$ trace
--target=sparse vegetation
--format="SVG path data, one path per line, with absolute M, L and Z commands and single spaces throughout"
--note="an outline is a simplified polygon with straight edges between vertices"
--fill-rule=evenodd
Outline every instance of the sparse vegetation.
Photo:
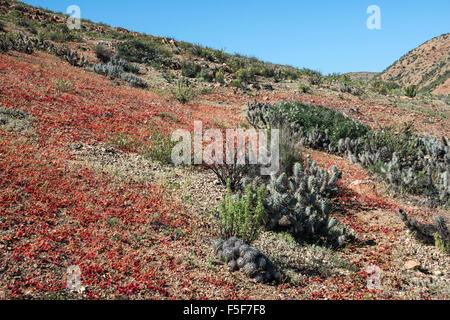
M 236 199 L 233 199 L 230 182 L 228 180 L 227 187 L 227 192 L 224 199 L 220 205 L 220 215 L 219 226 L 222 237 L 228 238 L 232 236 L 235 236 L 242 239 L 246 243 L 251 244 L 258 236 L 263 226 L 265 195 L 265 189 L 263 185 L 255 192 L 251 184 L 245 187 L 246 193 L 244 197 L 239 191 Z
M 183 79 L 180 79 L 177 83 L 177 85 L 174 94 L 176 98 L 180 103 L 184 104 L 190 101 L 194 96 L 194 88 L 192 84 L 188 84 L 186 83 L 187 81 Z
M 58 92 L 68 93 L 68 92 L 72 91 L 73 87 L 73 83 L 69 80 L 62 79 L 58 79 L 55 83 L 55 87 Z
M 148 157 L 165 165 L 172 165 L 172 157 L 171 159 L 172 150 L 176 143 L 171 140 L 170 136 L 164 134 L 154 129 L 151 136 L 151 146 L 149 150 L 144 154 Z
M 222 71 L 221 72 L 220 70 L 216 72 L 215 76 L 215 80 L 217 83 L 224 84 L 225 82 L 225 77 Z
M 98 44 L 95 49 L 96 55 L 99 60 L 103 63 L 107 63 L 110 61 L 114 54 L 111 50 L 107 49 L 105 45 L 103 44 Z
M 127 61 L 116 55 L 111 58 L 108 63 L 100 62 L 94 66 L 94 71 L 97 73 L 108 76 L 112 79 L 118 78 L 129 83 L 135 87 L 144 88 L 148 88 L 148 83 L 140 78 L 136 76 L 130 72 L 137 72 L 139 68 L 137 68 L 132 65 Z
M 171 55 L 167 50 L 160 46 L 156 46 L 154 43 L 146 42 L 139 40 L 127 40 L 119 43 L 118 48 L 118 52 L 120 56 L 128 61 L 132 62 L 141 63 L 149 65 L 159 64 L 164 65 L 169 64 L 167 57 Z
M 4 212 L 0 219 L 0 299 L 202 299 L 210 297 L 229 299 L 267 299 L 447 299 L 446 266 L 450 248 L 447 215 L 450 202 L 450 154 L 446 131 L 450 113 L 444 87 L 446 60 L 424 65 L 423 57 L 429 54 L 430 62 L 442 49 L 441 43 L 434 43 L 432 52 L 413 52 L 408 60 L 422 62 L 414 70 L 419 78 L 409 70 L 397 77 L 368 72 L 324 75 L 317 71 L 273 64 L 259 59 L 163 37 L 152 36 L 82 19 L 82 30 L 67 30 L 64 23 L 69 15 L 35 8 L 17 1 L 0 1 L 0 182 L 0 206 Z M 183 128 L 192 133 L 194 120 L 202 120 L 205 129 L 263 128 L 270 138 L 280 128 L 280 170 L 271 176 L 261 175 L 261 165 L 250 165 L 247 153 L 244 165 L 172 166 L 171 131 Z M 79 293 L 62 290 L 66 275 L 65 266 L 80 265 L 83 285 Z M 365 265 L 381 266 L 383 291 L 366 288 L 370 274 Z M 416 83 L 415 99 L 405 98 L 409 84 Z M 241 103 L 251 100 L 246 118 Z M 151 90 L 132 89 L 129 85 L 144 88 L 151 84 Z M 430 94 L 435 88 L 444 95 Z
M 387 95 L 387 94 L 392 92 L 394 89 L 398 89 L 400 87 L 397 83 L 390 81 L 386 82 L 378 79 L 373 81 L 371 83 L 373 91 L 374 91 L 380 94 Z
M 311 89 L 308 85 L 304 84 L 300 84 L 299 87 L 299 91 L 304 94 L 308 94 L 311 93 Z
M 418 92 L 417 88 L 415 87 L 417 86 L 412 85 L 405 88 L 405 95 L 411 98 L 417 97 L 416 96 Z

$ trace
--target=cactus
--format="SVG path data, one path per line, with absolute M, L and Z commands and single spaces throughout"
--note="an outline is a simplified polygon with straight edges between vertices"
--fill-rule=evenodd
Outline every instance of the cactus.
M 39 38 L 34 37 L 30 37 L 26 35 L 22 32 L 17 32 L 15 33 L 9 33 L 6 37 L 1 35 L 0 40 L 0 51 L 5 52 L 9 50 L 13 50 L 26 53 L 31 54 L 36 50 L 46 51 L 55 55 L 68 62 L 73 66 L 82 67 L 86 66 L 88 63 L 83 55 L 79 56 L 77 52 L 70 49 L 66 47 L 60 48 L 55 47 L 52 43 L 46 40 Z
M 235 271 L 240 270 L 249 277 L 254 279 L 258 282 L 273 282 L 271 281 L 279 282 L 281 279 L 281 274 L 270 260 L 256 248 L 246 244 L 240 239 L 235 237 L 231 237 L 226 240 L 218 239 L 213 242 L 212 247 L 217 258 L 228 265 L 231 271 Z
M 323 237 L 327 239 L 327 243 L 336 246 L 342 245 L 346 238 L 346 230 L 338 225 L 337 221 L 329 217 L 331 210 L 331 203 L 329 198 L 337 193 L 337 183 L 342 174 L 335 165 L 330 173 L 319 167 L 308 157 L 307 161 L 309 168 L 304 168 L 301 164 L 296 163 L 293 168 L 293 174 L 289 178 L 284 172 L 277 176 L 272 174 L 269 186 L 267 187 L 269 196 L 268 195 L 266 206 L 267 213 L 266 222 L 268 229 L 276 230 L 279 229 L 288 231 L 300 238 L 311 240 L 316 240 Z
M 100 62 L 94 66 L 94 72 L 108 76 L 112 79 L 119 78 L 127 82 L 136 87 L 147 88 L 148 84 L 143 80 L 131 73 L 125 71 L 125 69 L 129 70 L 130 68 L 129 63 L 125 60 L 121 58 L 116 55 L 112 57 L 108 63 Z
M 415 194 L 421 194 L 430 198 L 431 202 L 446 205 L 450 204 L 449 176 L 450 172 L 450 149 L 446 138 L 439 139 L 428 136 L 418 136 L 413 134 L 410 127 L 406 127 L 396 134 L 389 127 L 378 131 L 373 131 L 358 122 L 336 115 L 336 111 L 326 110 L 300 104 L 293 104 L 285 103 L 278 106 L 273 106 L 267 103 L 256 103 L 248 105 L 247 112 L 247 117 L 250 123 L 257 128 L 278 127 L 288 126 L 300 134 L 300 141 L 303 145 L 346 156 L 353 163 L 359 163 L 377 173 L 381 173 L 395 191 L 403 191 Z M 327 117 L 340 120 L 336 126 L 333 121 L 319 120 Z M 320 123 L 325 127 L 319 127 L 316 123 Z

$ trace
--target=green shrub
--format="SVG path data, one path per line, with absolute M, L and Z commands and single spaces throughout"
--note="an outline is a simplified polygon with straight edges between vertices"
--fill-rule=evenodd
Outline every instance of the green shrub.
M 348 75 L 337 73 L 331 73 L 325 77 L 325 80 L 330 83 L 337 82 L 343 83 L 352 84 L 352 80 L 351 79 Z
M 416 96 L 418 92 L 418 91 L 416 87 L 417 86 L 411 85 L 409 86 L 404 89 L 405 93 L 405 95 L 411 98 L 417 97 Z
M 193 86 L 190 84 L 186 84 L 186 82 L 184 79 L 180 79 L 177 83 L 177 86 L 174 94 L 176 98 L 180 103 L 184 104 L 188 102 L 194 97 L 194 93 Z
M 38 38 L 42 40 L 49 40 L 62 43 L 65 42 L 80 41 L 81 39 L 77 32 L 68 28 L 66 24 L 60 24 L 56 25 L 48 25 L 42 30 L 38 32 Z
M 308 80 L 311 85 L 321 86 L 319 85 L 321 85 L 323 81 L 323 76 L 318 72 L 316 72 L 314 73 L 308 77 Z
M 102 62 L 105 63 L 109 62 L 112 57 L 114 54 L 111 50 L 107 49 L 105 45 L 103 44 L 97 44 L 95 50 L 97 58 Z
M 242 81 L 238 79 L 234 79 L 230 84 L 231 87 L 239 88 L 243 88 L 246 86 L 241 82 Z
M 201 69 L 199 73 L 197 75 L 197 79 L 201 81 L 208 82 L 212 82 L 214 78 L 214 76 L 213 72 L 208 69 Z
M 250 184 L 246 186 L 246 193 L 245 197 L 239 192 L 236 200 L 233 200 L 230 184 L 228 183 L 225 198 L 221 203 L 219 208 L 220 212 L 219 226 L 223 237 L 228 238 L 232 236 L 235 236 L 250 244 L 257 239 L 263 227 L 265 196 L 265 187 L 261 186 L 255 194 L 253 188 Z
M 55 87 L 58 92 L 61 92 L 66 93 L 72 91 L 73 87 L 73 83 L 69 80 L 62 79 L 58 79 L 55 83 Z
M 197 76 L 202 70 L 201 66 L 193 62 L 189 61 L 182 61 L 181 66 L 182 72 L 182 76 L 190 78 L 196 78 Z
M 305 84 L 300 84 L 298 88 L 300 89 L 298 90 L 302 93 L 305 94 L 311 93 L 311 88 Z
M 239 80 L 242 83 L 250 83 L 254 81 L 255 79 L 255 71 L 251 68 L 241 68 L 235 72 L 235 78 Z
M 329 135 L 330 142 L 337 144 L 340 139 L 348 137 L 355 139 L 363 136 L 370 130 L 367 126 L 348 118 L 339 112 L 322 106 L 317 106 L 309 105 L 298 102 L 296 103 L 284 103 L 279 106 L 279 109 L 284 111 L 290 120 L 290 121 L 300 125 L 309 133 L 316 129 L 317 129 L 324 134 L 327 129 Z M 278 108 L 276 108 L 271 111 L 273 112 L 277 112 Z
M 170 136 L 162 133 L 158 131 L 154 130 L 151 136 L 151 147 L 145 155 L 149 157 L 154 160 L 166 165 L 172 164 L 172 157 L 171 159 L 172 150 L 177 143 L 172 141 Z
M 386 95 L 386 94 L 390 93 L 394 90 L 399 88 L 400 86 L 396 83 L 392 81 L 384 81 L 377 79 L 372 82 L 372 90 L 380 94 Z
M 132 137 L 124 132 L 118 132 L 120 133 L 116 135 L 109 139 L 109 143 L 114 146 L 118 148 L 123 150 L 127 150 L 131 151 L 136 149 L 135 148 L 139 145 L 139 143 L 135 141 Z
M 223 84 L 225 83 L 225 79 L 224 74 L 223 72 L 219 70 L 219 71 L 216 72 L 215 77 L 215 81 L 218 83 Z
M 442 239 L 440 235 L 437 232 L 433 234 L 435 243 L 435 247 L 439 249 L 441 252 L 450 254 L 450 243 L 443 240 Z
M 134 40 L 136 39 L 122 42 L 118 45 L 118 51 L 119 55 L 128 61 L 132 62 L 141 63 L 149 65 L 156 63 L 165 65 L 170 62 L 165 58 L 170 54 L 165 50 L 149 42 L 145 42 L 140 40 Z

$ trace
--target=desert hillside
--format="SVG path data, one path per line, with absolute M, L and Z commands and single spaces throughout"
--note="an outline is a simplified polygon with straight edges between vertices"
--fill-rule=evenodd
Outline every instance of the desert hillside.
M 404 86 L 415 85 L 418 89 L 436 94 L 441 94 L 446 95 L 450 94 L 450 34 L 447 33 L 434 38 L 428 41 L 416 48 L 412 50 L 402 57 L 382 73 L 381 78 L 386 81 L 394 81 Z

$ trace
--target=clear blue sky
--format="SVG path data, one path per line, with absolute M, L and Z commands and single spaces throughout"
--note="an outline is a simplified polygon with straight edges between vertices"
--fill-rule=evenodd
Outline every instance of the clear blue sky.
M 65 13 L 68 6 L 74 4 L 80 6 L 82 18 L 153 35 L 164 36 L 225 50 L 230 53 L 239 53 L 257 57 L 265 61 L 315 69 L 325 73 L 359 71 L 382 71 L 401 56 L 429 39 L 450 31 L 450 0 L 430 0 L 426 1 L 408 0 L 336 0 L 332 1 L 294 0 L 169 0 L 162 1 L 142 0 L 115 1 L 95 0 L 25 0 L 26 3 Z M 381 10 L 381 30 L 369 30 L 366 26 L 366 21 L 369 16 L 366 11 L 369 5 L 378 5 Z

